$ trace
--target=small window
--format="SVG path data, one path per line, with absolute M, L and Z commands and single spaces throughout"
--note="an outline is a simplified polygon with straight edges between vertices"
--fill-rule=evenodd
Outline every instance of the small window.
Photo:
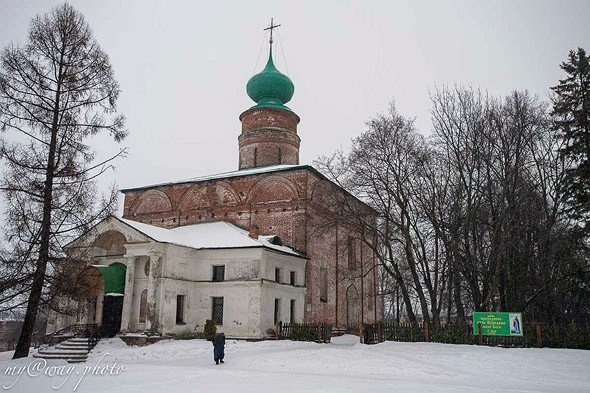
M 275 268 L 275 280 L 277 283 L 281 283 L 282 281 L 282 276 L 281 278 L 282 273 L 282 269 L 278 268 Z
M 213 297 L 212 300 L 212 318 L 211 318 L 215 323 L 217 325 L 223 325 L 223 308 L 224 298 L 222 297 Z
M 320 299 L 323 303 L 328 301 L 328 272 L 327 265 L 326 261 L 322 261 L 320 265 Z
M 296 278 L 296 273 L 295 271 L 291 271 L 290 274 L 290 284 L 294 286 L 297 285 Z
M 290 303 L 290 323 L 293 324 L 296 322 L 296 300 L 291 300 Z
M 279 323 L 281 320 L 281 299 L 275 299 L 274 318 L 274 323 L 275 325 Z
M 213 268 L 212 281 L 216 282 L 220 282 L 224 281 L 225 272 L 225 268 L 224 264 L 219 266 L 213 266 Z
M 184 324 L 184 320 L 185 302 L 186 295 L 177 295 L 176 319 L 176 324 Z

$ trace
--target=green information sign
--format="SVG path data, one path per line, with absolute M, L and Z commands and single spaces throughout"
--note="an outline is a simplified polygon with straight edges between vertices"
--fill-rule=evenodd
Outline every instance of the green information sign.
M 478 325 L 481 324 L 482 335 L 495 336 L 523 336 L 523 326 L 521 313 L 497 312 L 473 312 L 473 329 L 474 335 L 479 335 Z

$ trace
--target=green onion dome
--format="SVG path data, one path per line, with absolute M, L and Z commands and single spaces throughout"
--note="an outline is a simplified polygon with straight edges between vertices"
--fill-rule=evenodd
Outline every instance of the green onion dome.
M 294 93 L 294 85 L 290 78 L 277 70 L 272 59 L 272 48 L 271 48 L 268 61 L 264 69 L 259 73 L 253 76 L 248 82 L 246 88 L 248 96 L 258 104 L 253 107 L 269 107 L 289 109 L 283 105 L 290 101 Z

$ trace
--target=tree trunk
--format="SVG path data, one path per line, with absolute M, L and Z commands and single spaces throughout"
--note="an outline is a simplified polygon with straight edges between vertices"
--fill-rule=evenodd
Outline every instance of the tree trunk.
M 411 324 L 417 327 L 418 323 L 414 312 L 412 307 L 412 303 L 406 286 L 398 266 L 393 261 L 393 250 L 390 244 L 387 244 L 387 248 L 389 256 L 389 260 L 392 261 L 393 273 L 385 264 L 384 266 L 386 271 L 396 280 L 398 288 L 401 289 L 402 295 L 403 300 L 406 307 L 406 311 Z M 399 323 L 399 307 L 397 313 L 397 318 Z
M 419 276 L 416 269 L 416 264 L 412 248 L 412 241 L 411 236 L 408 228 L 403 228 L 404 242 L 405 242 L 404 249 L 410 271 L 413 279 L 420 305 L 423 318 L 424 321 L 430 321 L 429 310 L 422 287 Z
M 28 300 L 27 309 L 22 329 L 13 357 L 15 359 L 28 356 L 40 303 L 46 275 L 47 264 L 50 258 L 49 254 L 50 244 L 53 186 L 58 126 L 60 106 L 61 82 L 63 75 L 63 67 L 64 47 L 62 47 L 58 76 L 58 80 L 55 98 L 49 151 L 43 195 L 43 216 L 41 225 L 40 246 L 30 295 Z

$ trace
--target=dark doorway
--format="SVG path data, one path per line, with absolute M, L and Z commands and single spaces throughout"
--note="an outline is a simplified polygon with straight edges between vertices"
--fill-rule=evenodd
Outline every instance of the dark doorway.
M 122 312 L 124 296 L 105 296 L 103 305 L 102 326 L 102 337 L 114 337 L 120 330 L 122 316 Z

